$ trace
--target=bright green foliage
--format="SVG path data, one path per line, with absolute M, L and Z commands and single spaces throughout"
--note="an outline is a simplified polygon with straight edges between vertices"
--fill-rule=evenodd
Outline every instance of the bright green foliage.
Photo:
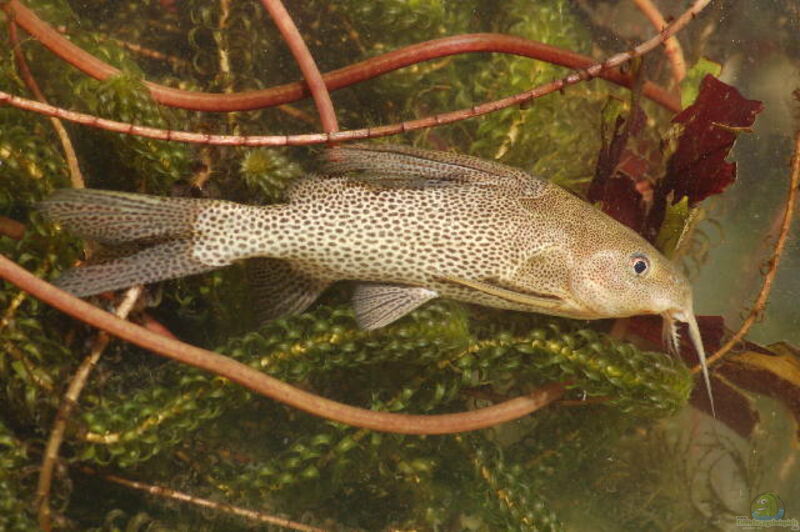
M 703 78 L 709 74 L 718 77 L 722 71 L 722 65 L 705 57 L 701 57 L 688 71 L 686 77 L 681 83 L 681 106 L 685 108 L 694 103 L 699 93 L 700 85 Z
M 99 134 L 98 138 L 89 140 L 107 148 L 118 157 L 120 165 L 134 175 L 143 177 L 144 181 L 140 183 L 138 189 L 149 192 L 167 193 L 169 184 L 187 174 L 190 149 L 181 144 L 154 140 L 128 135 L 115 135 Z M 165 113 L 154 103 L 138 79 L 133 76 L 121 75 L 99 83 L 89 79 L 76 85 L 76 95 L 84 102 L 89 113 L 106 118 L 133 124 L 140 124 L 167 129 L 177 127 L 179 122 L 170 119 L 171 113 Z
M 342 287 L 333 288 L 307 313 L 259 325 L 252 314 L 241 267 L 148 288 L 145 304 L 131 318 L 153 317 L 183 339 L 218 351 L 282 380 L 350 404 L 382 411 L 430 414 L 462 411 L 530 392 L 549 382 L 570 382 L 568 398 L 597 400 L 581 406 L 553 405 L 517 422 L 470 434 L 430 437 L 380 434 L 323 421 L 261 397 L 223 379 L 161 359 L 124 343 L 113 342 L 91 375 L 68 426 L 53 491 L 54 512 L 81 530 L 245 530 L 248 523 L 132 491 L 74 472 L 82 464 L 235 505 L 291 516 L 328 528 L 559 531 L 560 484 L 594 464 L 629 428 L 671 415 L 685 404 L 693 381 L 680 361 L 609 338 L 600 325 L 483 309 L 471 311 L 452 303 L 434 302 L 379 332 L 357 330 Z M 80 3 L 80 18 L 61 0 L 26 1 L 43 19 L 66 27 L 72 41 L 124 72 L 104 82 L 92 81 L 29 39 L 21 47 L 46 95 L 55 104 L 117 120 L 163 128 L 236 134 L 279 134 L 315 131 L 313 104 L 299 101 L 291 109 L 217 114 L 170 110 L 153 102 L 142 79 L 216 93 L 255 89 L 299 79 L 294 62 L 259 2 L 182 1 L 169 11 L 160 0 Z M 18 472 L 36 466 L 65 388 L 96 334 L 8 285 L 0 293 L 0 530 L 28 530 L 34 475 Z M 287 4 L 323 71 L 405 45 L 450 34 L 493 30 L 523 36 L 586 53 L 592 42 L 565 0 L 495 2 L 472 0 L 464 2 L 387 0 L 335 3 L 316 1 Z M 316 148 L 197 148 L 67 125 L 89 186 L 163 194 L 190 194 L 256 203 L 281 201 L 293 179 L 312 169 Z M 594 165 L 606 85 L 580 85 L 536 101 L 526 111 L 516 108 L 392 141 L 425 144 L 499 159 L 577 188 Z M 518 57 L 484 54 L 431 61 L 333 94 L 344 127 L 356 127 L 429 115 L 502 97 L 562 76 L 564 69 Z M 34 204 L 56 188 L 69 185 L 67 166 L 49 120 L 4 106 L 0 110 L 0 215 L 23 222 L 28 230 L 20 242 L 0 236 L 0 252 L 42 277 L 51 278 L 83 257 L 82 243 L 39 219 Z M 0 56 L 0 88 L 27 95 L 8 52 Z M 168 54 L 160 60 L 131 52 L 125 42 Z M 0 31 L 0 49 L 11 48 Z
M 675 203 L 668 202 L 666 206 L 665 220 L 662 224 L 655 243 L 656 247 L 669 257 L 673 257 L 680 245 L 682 237 L 685 237 L 686 227 L 692 212 L 688 203 L 688 197 L 685 196 Z
M 476 123 L 477 129 L 469 151 L 486 157 L 495 158 L 567 186 L 576 187 L 589 178 L 599 146 L 600 137 L 596 134 L 600 121 L 600 110 L 608 91 L 597 91 L 586 84 L 566 89 L 565 96 L 557 93 L 535 100 L 528 109 L 508 108 L 488 116 Z M 581 53 L 588 52 L 589 40 L 570 12 L 569 2 L 558 0 L 544 4 L 532 4 L 523 0 L 513 2 L 503 8 L 496 24 L 491 30 L 533 39 Z M 563 77 L 569 72 L 563 68 L 514 56 L 504 55 L 496 58 L 489 68 L 481 68 L 473 84 L 480 90 L 474 97 L 478 100 L 490 100 L 522 91 Z M 574 157 L 564 158 L 561 154 L 572 151 Z
M 241 176 L 249 191 L 268 201 L 278 202 L 285 196 L 285 191 L 292 180 L 303 174 L 298 164 L 292 162 L 278 149 L 258 148 L 246 151 L 242 158 L 240 166 Z

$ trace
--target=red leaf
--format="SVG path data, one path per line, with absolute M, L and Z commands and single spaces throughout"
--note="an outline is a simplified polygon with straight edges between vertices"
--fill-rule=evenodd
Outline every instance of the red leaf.
M 645 217 L 644 201 L 636 183 L 630 177 L 619 172 L 604 183 L 604 198 L 600 203 L 600 208 L 607 214 L 619 222 L 638 232 L 641 230 Z
M 759 412 L 750 398 L 723 380 L 711 375 L 711 384 L 715 401 L 717 419 L 732 429 L 742 437 L 749 437 L 760 420 Z M 710 415 L 712 413 L 707 391 L 704 382 L 696 380 L 696 384 L 692 391 L 689 402 L 696 408 L 705 412 Z
M 639 133 L 646 121 L 646 115 L 638 107 L 627 119 L 619 115 L 616 120 L 608 140 L 603 133 L 603 145 L 599 152 L 594 177 L 587 192 L 587 199 L 593 203 L 598 203 L 601 210 L 618 221 L 638 232 L 642 229 L 645 218 L 646 209 L 639 183 L 644 183 L 644 175 L 649 168 L 648 162 L 626 147 L 631 136 Z M 626 124 L 626 120 L 632 120 L 631 125 Z
M 735 180 L 735 164 L 724 161 L 738 136 L 734 128 L 748 128 L 754 123 L 756 115 L 765 108 L 760 101 L 746 99 L 734 88 L 709 75 L 703 79 L 697 101 L 673 118 L 673 123 L 683 124 L 684 128 L 679 140 L 677 149 L 668 162 L 664 184 L 668 190 L 674 190 L 673 202 L 677 202 L 684 196 L 688 196 L 690 204 L 694 205 L 709 196 L 721 192 Z
M 628 322 L 625 334 L 636 336 L 650 344 L 655 349 L 665 350 L 667 346 L 662 345 L 662 318 L 658 316 L 645 315 L 627 318 Z M 706 353 L 712 353 L 720 347 L 725 331 L 724 319 L 720 316 L 702 315 L 696 317 Z M 699 362 L 696 351 L 689 339 L 685 324 L 679 323 L 679 334 L 681 345 L 681 358 L 689 365 L 693 365 Z

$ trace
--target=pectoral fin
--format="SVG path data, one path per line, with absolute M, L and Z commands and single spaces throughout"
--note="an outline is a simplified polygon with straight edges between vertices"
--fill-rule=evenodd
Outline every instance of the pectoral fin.
M 526 292 L 525 293 L 511 290 L 487 282 L 463 279 L 452 277 L 442 277 L 443 280 L 471 288 L 478 291 L 494 296 L 509 302 L 533 307 L 537 310 L 543 312 L 551 311 L 554 312 L 563 311 L 564 307 L 564 300 L 560 297 L 555 295 Z
M 288 262 L 276 259 L 258 257 L 246 261 L 248 283 L 251 285 L 257 315 L 260 321 L 267 321 L 284 315 L 302 312 L 312 304 L 329 283 L 309 276 L 295 270 Z
M 358 325 L 362 328 L 368 330 L 376 329 L 389 324 L 407 314 L 431 299 L 438 297 L 438 293 L 427 288 L 392 284 L 361 283 L 357 286 L 353 295 L 353 305 Z

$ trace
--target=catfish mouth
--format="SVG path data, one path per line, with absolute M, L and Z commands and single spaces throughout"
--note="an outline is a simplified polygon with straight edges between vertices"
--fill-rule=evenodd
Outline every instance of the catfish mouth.
M 695 320 L 693 313 L 688 313 L 682 309 L 676 309 L 674 308 L 660 313 L 663 320 L 662 331 L 662 339 L 671 354 L 679 355 L 681 351 L 681 341 L 678 323 L 683 323 L 690 327 Z M 699 355 L 700 351 L 695 344 L 695 349 Z
M 667 347 L 669 352 L 674 355 L 680 355 L 680 339 L 677 324 L 677 322 L 684 322 L 686 321 L 678 317 L 678 314 L 673 311 L 662 312 L 662 342 Z

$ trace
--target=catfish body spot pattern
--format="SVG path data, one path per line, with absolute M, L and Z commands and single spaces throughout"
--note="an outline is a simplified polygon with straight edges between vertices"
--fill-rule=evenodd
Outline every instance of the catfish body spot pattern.
M 321 174 L 303 178 L 292 187 L 286 204 L 260 207 L 215 200 L 168 198 L 94 190 L 59 190 L 40 204 L 41 211 L 71 231 L 110 246 L 141 244 L 140 250 L 107 262 L 70 270 L 56 283 L 80 296 L 202 272 L 247 259 L 255 294 L 261 298 L 266 319 L 306 309 L 332 281 L 351 280 L 365 283 L 355 291 L 354 306 L 360 326 L 370 329 L 389 324 L 430 299 L 444 297 L 487 306 L 584 319 L 623 317 L 641 314 L 662 314 L 666 339 L 677 350 L 674 320 L 686 321 L 709 384 L 703 348 L 693 311 L 691 286 L 681 271 L 636 233 L 561 188 L 512 167 L 473 157 L 396 145 L 358 144 L 328 149 Z

